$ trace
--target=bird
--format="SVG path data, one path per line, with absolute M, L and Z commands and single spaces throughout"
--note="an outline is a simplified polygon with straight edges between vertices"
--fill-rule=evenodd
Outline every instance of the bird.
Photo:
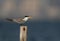
M 6 20 L 11 22 L 15 22 L 22 25 L 26 22 L 32 18 L 32 16 L 26 16 L 23 18 L 18 18 L 16 19 L 12 18 L 14 19 L 6 18 Z

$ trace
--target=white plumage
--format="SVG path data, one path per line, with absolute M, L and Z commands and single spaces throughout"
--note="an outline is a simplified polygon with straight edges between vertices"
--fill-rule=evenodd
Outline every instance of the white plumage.
M 25 23 L 26 22 L 33 17 L 30 16 L 26 16 L 23 18 L 11 19 L 7 18 L 8 21 L 15 22 L 21 24 Z

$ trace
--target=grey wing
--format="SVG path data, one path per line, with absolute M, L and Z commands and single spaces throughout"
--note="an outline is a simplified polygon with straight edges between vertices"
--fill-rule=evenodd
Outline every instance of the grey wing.
M 6 18 L 6 20 L 13 22 L 13 19 Z
M 20 24 L 26 22 L 21 19 L 11 19 L 7 18 L 6 20 L 10 21 L 11 22 L 15 22 Z
M 24 23 L 25 21 L 21 19 L 23 18 L 17 18 L 19 19 L 13 19 L 15 23 L 16 22 L 20 24 Z
M 13 22 L 17 22 L 18 23 L 17 19 L 12 19 L 6 18 L 7 21 Z

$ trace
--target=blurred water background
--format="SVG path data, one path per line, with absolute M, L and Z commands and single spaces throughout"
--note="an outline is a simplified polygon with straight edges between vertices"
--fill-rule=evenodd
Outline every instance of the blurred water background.
M 5 21 L 5 18 L 13 18 L 24 17 L 25 15 L 29 15 L 33 17 L 33 19 L 25 24 L 28 26 L 28 41 L 60 41 L 60 0 L 0 0 L 0 41 L 19 41 L 19 27 L 20 25 L 16 23 L 12 23 Z

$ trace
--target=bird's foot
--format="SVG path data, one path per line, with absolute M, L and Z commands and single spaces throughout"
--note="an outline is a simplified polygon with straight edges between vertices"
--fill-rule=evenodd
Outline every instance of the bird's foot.
M 19 24 L 22 26 L 27 26 L 24 24 Z

